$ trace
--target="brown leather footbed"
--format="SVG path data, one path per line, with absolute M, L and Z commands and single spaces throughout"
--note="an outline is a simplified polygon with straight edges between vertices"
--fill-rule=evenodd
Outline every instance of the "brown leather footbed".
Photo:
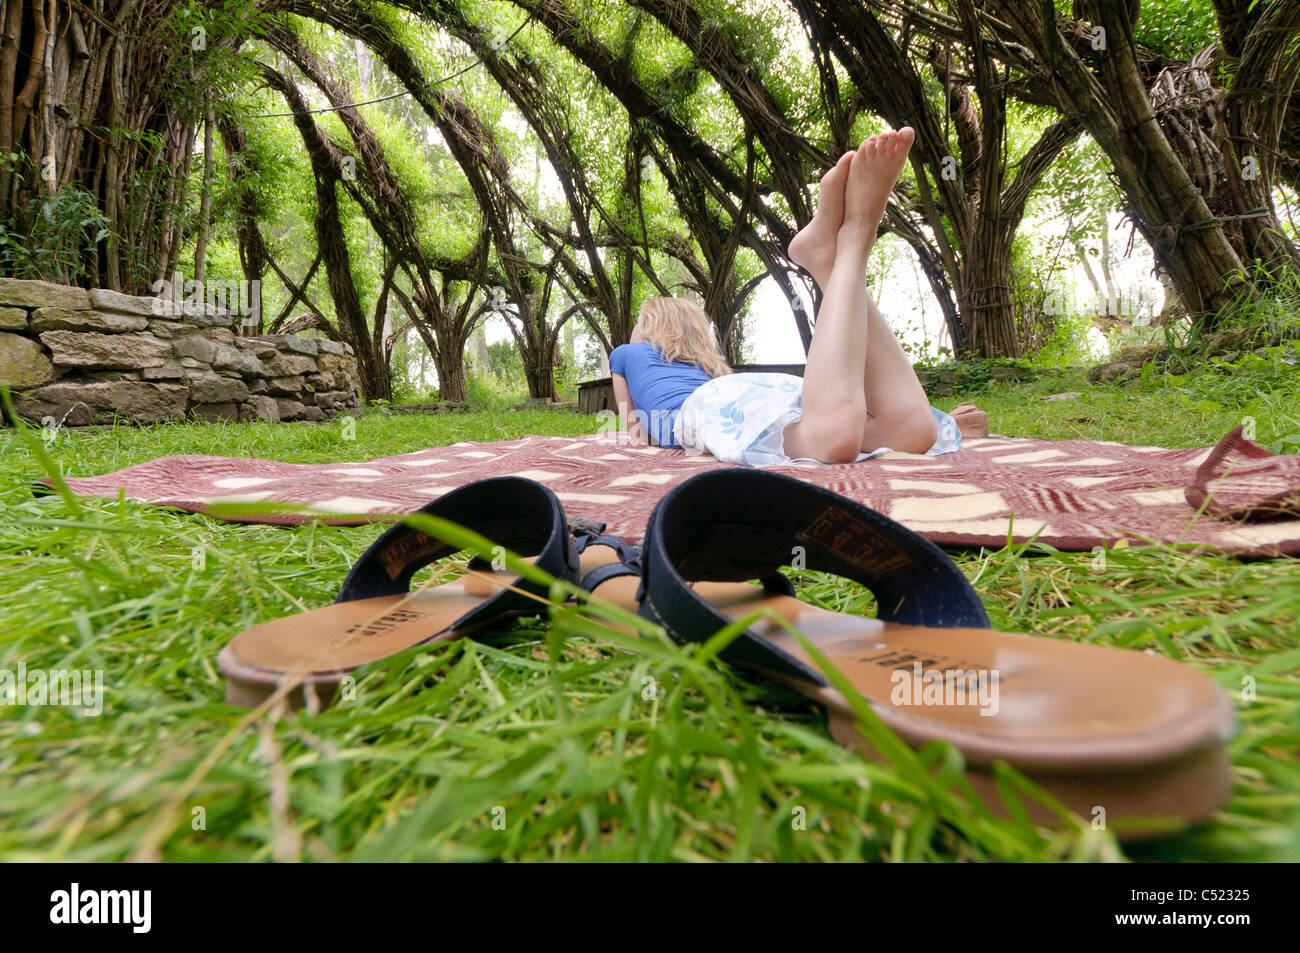
M 962 750 L 974 790 L 999 814 L 1001 802 L 990 770 L 995 759 L 1009 763 L 1087 820 L 1101 806 L 1123 840 L 1154 836 L 1139 829 L 1122 830 L 1124 820 L 1165 817 L 1186 824 L 1203 818 L 1222 804 L 1231 793 L 1232 779 L 1225 744 L 1233 729 L 1233 709 L 1219 686 L 1195 669 L 1165 657 L 1142 652 L 979 629 L 912 627 L 826 610 L 787 596 L 771 596 L 750 584 L 697 583 L 694 590 L 732 620 L 766 609 L 792 625 L 839 669 L 889 728 L 914 747 L 939 738 Z M 918 659 L 923 670 L 997 672 L 997 714 L 981 716 L 978 704 L 898 706 L 891 701 L 895 673 L 914 674 Z M 869 757 L 879 758 L 858 730 L 848 701 L 835 689 L 769 672 L 762 673 L 827 706 L 829 730 L 836 741 Z M 751 630 L 816 670 L 816 666 L 795 637 L 774 619 L 754 623 Z M 617 578 L 599 588 L 598 596 L 626 608 L 634 608 L 637 579 Z M 1046 824 L 1057 819 L 1049 809 L 1022 797 L 1031 817 Z
M 981 629 L 912 627 L 829 611 L 787 596 L 771 595 L 748 583 L 699 583 L 695 591 L 733 620 L 764 609 L 792 624 L 840 670 L 892 730 L 914 747 L 939 738 L 962 750 L 974 788 L 994 807 L 999 803 L 989 769 L 995 760 L 1006 761 L 1086 818 L 1100 805 L 1112 821 L 1161 815 L 1192 823 L 1216 809 L 1232 791 L 1225 743 L 1234 725 L 1231 704 L 1215 683 L 1189 666 L 1152 654 Z M 228 678 L 227 698 L 234 704 L 258 704 L 289 674 L 302 678 L 325 704 L 347 672 L 418 644 L 461 636 L 447 627 L 514 576 L 488 573 L 470 576 L 416 593 L 332 605 L 257 626 L 237 635 L 221 654 L 219 665 Z M 923 671 L 997 673 L 996 713 L 983 716 L 978 694 L 960 704 L 897 704 L 891 698 L 901 673 L 912 674 L 918 660 Z M 876 756 L 858 731 L 848 701 L 834 688 L 764 672 L 826 706 L 832 735 L 840 744 Z M 757 623 L 751 630 L 816 669 L 797 639 L 773 618 Z M 599 587 L 597 597 L 635 611 L 637 577 L 615 577 Z M 590 547 L 583 555 L 583 574 L 613 558 L 607 547 Z M 1030 804 L 1032 815 L 1048 823 L 1051 813 Z
M 400 596 L 386 596 L 333 604 L 252 627 L 236 635 L 218 656 L 218 667 L 227 678 L 227 702 L 244 707 L 256 707 L 287 679 L 311 687 L 321 704 L 327 704 L 343 678 L 359 666 L 374 662 L 417 645 L 465 635 L 469 630 L 450 631 L 449 625 L 514 579 L 514 573 L 475 571 L 452 581 Z M 301 690 L 288 694 L 291 708 L 305 704 Z

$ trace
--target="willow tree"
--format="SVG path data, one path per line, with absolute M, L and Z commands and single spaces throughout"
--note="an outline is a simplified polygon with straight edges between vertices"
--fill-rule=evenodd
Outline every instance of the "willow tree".
M 544 400 L 555 397 L 554 362 L 561 324 L 577 314 L 595 325 L 584 300 L 554 319 L 549 312 L 562 267 L 588 289 L 592 278 L 576 264 L 575 252 L 587 249 L 599 269 L 598 244 L 588 227 L 585 240 L 576 244 L 569 237 L 574 217 L 561 229 L 535 213 L 514 186 L 505 157 L 490 126 L 465 100 L 426 74 L 392 20 L 376 6 L 339 0 L 279 0 L 278 8 L 315 20 L 364 43 L 408 92 L 441 135 L 471 190 L 481 218 L 483 234 L 493 254 L 484 274 L 487 282 L 502 290 L 491 307 L 465 311 L 465 320 L 475 320 L 489 309 L 506 319 L 521 353 L 530 395 Z M 571 208 L 580 207 L 582 221 L 590 224 L 591 216 L 580 204 L 587 193 L 578 156 L 555 145 L 557 138 L 569 149 L 565 103 L 550 87 L 555 80 L 528 53 L 493 42 L 489 29 L 461 18 L 450 32 L 480 59 L 492 79 L 518 106 L 534 130 L 565 130 L 553 138 L 548 154 L 559 171 L 578 169 L 577 184 L 566 192 Z M 438 348 L 448 363 L 460 359 L 450 346 Z M 429 313 L 460 314 L 459 310 L 433 308 Z M 378 231 L 385 232 L 384 222 L 373 222 Z
M 1136 39 L 1141 5 L 1135 0 L 1077 0 L 1071 17 L 1062 15 L 1051 0 L 991 0 L 975 9 L 977 28 L 1006 70 L 1005 89 L 1027 101 L 1050 105 L 1080 124 L 1107 154 L 1130 213 L 1188 309 L 1208 324 L 1243 293 L 1253 293 L 1252 278 L 1297 271 L 1300 263 L 1272 204 L 1273 184 L 1293 177 L 1300 140 L 1300 113 L 1293 94 L 1300 72 L 1300 4 L 1293 0 L 1213 0 L 1219 32 L 1203 56 L 1185 64 L 1147 49 Z M 968 35 L 965 23 L 938 3 L 913 6 L 907 18 L 913 29 L 942 41 L 960 42 Z
M 263 65 L 263 74 L 267 85 L 279 92 L 289 106 L 311 164 L 315 197 L 314 231 L 317 245 L 326 269 L 327 282 L 335 313 L 335 324 L 326 326 L 329 335 L 352 346 L 357 359 L 363 397 L 367 400 L 391 400 L 392 394 L 390 370 L 386 362 L 382 340 L 388 288 L 391 284 L 392 268 L 386 266 L 383 285 L 372 321 L 364 309 L 354 276 L 351 256 L 344 230 L 342 204 L 346 171 L 351 167 L 346 154 L 316 122 L 304 94 L 293 80 L 269 66 Z
M 202 3 L 173 0 L 6 0 L 0 34 L 0 230 L 8 249 L 0 268 L 138 293 L 171 271 L 195 223 L 186 219 L 184 205 L 195 129 L 211 101 L 224 102 L 247 71 L 242 58 L 231 54 L 257 26 L 254 0 Z M 23 249 L 41 248 L 48 254 L 22 258 Z
M 563 49 L 622 104 L 632 122 L 657 141 L 659 153 L 671 155 L 675 163 L 693 166 L 698 181 L 729 220 L 743 222 L 747 217 L 738 204 L 747 191 L 744 172 L 724 147 L 698 128 L 669 83 L 656 88 L 632 67 L 632 58 L 604 41 L 584 16 L 582 6 L 556 0 L 512 0 L 529 18 L 544 27 L 556 45 Z M 745 243 L 752 248 L 792 303 L 798 298 L 786 272 L 794 268 L 784 254 L 790 240 L 805 221 L 791 219 L 780 194 L 766 178 L 761 177 L 751 187 L 757 198 L 747 211 L 751 220 L 742 226 Z M 410 0 L 444 25 L 460 17 L 448 0 Z M 807 319 L 796 310 L 796 319 L 806 345 L 811 333 Z M 793 208 L 795 214 L 808 209 L 806 197 L 795 201 Z
M 1134 31 L 1137 3 L 1081 2 L 1075 7 L 1085 23 L 1058 22 L 1054 8 L 1027 0 L 1002 0 L 996 8 L 1021 20 L 1020 40 L 1034 52 L 1034 68 L 1043 70 L 1061 109 L 1081 122 L 1108 155 L 1143 233 L 1191 311 L 1213 315 L 1233 303 L 1256 263 L 1270 270 L 1300 266 L 1295 250 L 1279 226 L 1271 195 L 1283 118 L 1300 70 L 1300 5 L 1293 0 L 1215 4 L 1221 12 L 1222 70 L 1202 71 L 1207 97 L 1191 89 L 1198 102 L 1190 116 L 1180 116 L 1181 109 L 1161 110 L 1140 73 Z M 1066 35 L 1079 29 L 1094 37 L 1095 50 L 1081 51 Z
M 389 257 L 392 277 L 381 286 L 381 299 L 391 290 L 406 313 L 409 323 L 432 354 L 443 399 L 465 399 L 464 348 L 481 313 L 472 307 L 481 290 L 497 276 L 489 273 L 487 232 L 462 256 L 451 259 L 428 247 L 410 186 L 394 171 L 381 138 L 353 104 L 353 92 L 342 79 L 334 77 L 288 26 L 278 25 L 265 31 L 267 40 L 293 62 L 305 77 L 326 96 L 351 141 L 344 146 L 352 153 L 354 173 L 340 180 L 360 209 Z M 504 158 L 491 150 L 491 135 L 466 104 L 443 94 L 438 122 L 452 151 L 476 180 L 475 196 L 480 203 L 491 201 L 481 165 L 504 168 Z M 394 334 L 384 328 L 383 316 L 377 313 L 371 337 L 377 360 L 388 354 Z M 486 146 L 486 154 L 475 154 L 476 149 Z
M 738 255 L 753 233 L 752 210 L 758 202 L 753 186 L 756 177 L 754 144 L 752 138 L 748 144 L 746 179 L 750 184 L 732 215 L 712 199 L 697 167 L 689 163 L 679 163 L 669 154 L 657 153 L 657 161 L 678 204 L 678 211 L 688 224 L 694 244 L 679 235 L 665 244 L 664 251 L 682 263 L 689 277 L 683 284 L 699 295 L 702 308 L 713 324 L 720 345 L 731 364 L 742 360 L 739 318 L 746 300 L 762 280 L 772 273 L 771 267 L 741 281 L 738 271 Z
M 532 215 L 533 229 L 559 267 L 555 278 L 578 307 L 565 314 L 585 316 L 585 309 L 594 308 L 605 316 L 605 328 L 593 328 L 606 350 L 628 341 L 633 325 L 633 288 L 638 274 L 662 296 L 670 292 L 659 277 L 653 259 L 644 188 L 646 148 L 644 132 L 626 117 L 612 97 L 585 92 L 592 84 L 551 51 L 505 46 L 499 52 L 475 46 L 476 53 L 490 58 L 490 70 L 537 139 L 559 183 L 567 214 L 566 227 L 558 228 L 540 216 Z M 622 55 L 631 56 L 630 45 Z
M 227 173 L 235 193 L 235 207 L 236 239 L 241 268 L 250 289 L 257 289 L 254 310 L 256 321 L 240 324 L 242 333 L 255 335 L 263 333 L 265 320 L 262 311 L 261 292 L 262 280 L 272 266 L 273 258 L 262 233 L 259 220 L 264 211 L 252 184 L 258 172 L 252 165 L 245 129 L 230 117 L 224 117 L 216 124 L 227 159 Z
M 815 28 L 816 42 L 827 46 L 874 109 L 896 127 L 911 124 L 918 133 L 909 159 L 916 178 L 916 194 L 911 204 L 926 228 L 900 232 L 913 243 L 948 320 L 956 351 L 984 357 L 1015 356 L 1020 352 L 1011 258 L 1012 244 L 1030 195 L 1063 147 L 1079 133 L 1080 125 L 1070 117 L 1051 122 L 1017 158 L 1008 151 L 1008 96 L 995 49 L 983 33 L 975 0 L 955 0 L 960 43 L 936 43 L 911 31 L 905 14 L 891 26 L 866 5 L 847 5 L 837 0 L 795 0 L 800 13 Z

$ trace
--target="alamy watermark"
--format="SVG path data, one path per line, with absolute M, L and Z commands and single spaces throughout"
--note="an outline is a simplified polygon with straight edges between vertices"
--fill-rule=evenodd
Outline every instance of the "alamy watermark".
M 186 280 L 181 272 L 175 272 L 170 279 L 159 279 L 150 286 L 154 296 L 153 309 L 156 316 L 185 316 L 210 310 L 239 317 L 241 325 L 253 328 L 261 325 L 261 279 L 245 280 L 218 280 L 196 279 Z
M 73 882 L 68 890 L 56 890 L 51 895 L 50 923 L 58 925 L 103 925 L 110 924 L 129 925 L 136 934 L 148 933 L 151 929 L 152 892 L 148 890 L 102 890 L 82 889 L 79 883 Z
M 911 671 L 899 667 L 891 673 L 891 704 L 900 707 L 920 706 L 949 707 L 978 707 L 980 716 L 995 716 L 999 709 L 999 673 L 995 670 L 973 669 L 924 669 L 920 660 L 913 662 Z
M 28 670 L 25 662 L 19 662 L 16 670 L 0 669 L 0 706 L 55 706 L 79 709 L 83 715 L 97 716 L 103 713 L 103 670 L 54 669 L 50 670 Z
M 1147 326 L 1153 322 L 1156 316 L 1154 299 L 1143 289 L 1136 294 L 1100 294 L 1084 299 L 1077 299 L 1073 293 L 1057 288 L 1046 291 L 1042 305 L 1043 313 L 1051 316 L 1092 315 L 1126 319 L 1136 326 Z

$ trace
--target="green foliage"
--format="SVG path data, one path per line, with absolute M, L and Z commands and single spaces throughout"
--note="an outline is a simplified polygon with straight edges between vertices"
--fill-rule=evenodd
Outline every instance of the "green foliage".
M 74 284 L 96 277 L 92 272 L 95 251 L 101 242 L 112 241 L 110 230 L 112 224 L 99 207 L 96 196 L 71 184 L 52 195 L 33 200 L 32 207 L 25 219 L 32 224 L 26 234 L 13 231 L 0 222 L 0 274 Z M 7 158 L 13 169 L 30 168 L 23 155 L 14 153 Z
M 567 360 L 561 359 L 555 368 L 553 375 L 557 396 L 562 398 L 566 395 L 572 396 L 576 393 L 577 385 L 580 381 L 573 366 Z
M 1142 0 L 1133 36 L 1140 45 L 1178 59 L 1188 59 L 1218 39 L 1218 29 L 1215 8 L 1211 0 Z
M 1110 161 L 1092 138 L 1083 134 L 1063 149 L 1056 160 L 1044 175 L 1028 206 L 1028 215 L 1065 219 L 1067 237 L 1070 243 L 1093 244 L 1099 241 L 1101 230 L 1107 227 L 1107 212 L 1120 206 L 1120 194 L 1112 179 Z M 1041 280 L 1050 282 L 1052 275 L 1043 275 Z
M 980 358 L 968 360 L 918 364 L 916 370 L 919 378 L 927 393 L 934 397 L 944 397 L 959 392 L 966 395 L 980 395 L 996 383 L 1032 380 L 1036 375 L 1034 367 L 1027 361 L 1020 359 L 998 358 L 990 359 Z
M 490 373 L 499 380 L 514 385 L 525 386 L 525 379 L 522 358 L 519 351 L 511 339 L 490 343 L 487 347 Z
M 390 367 L 393 403 L 419 402 L 439 399 L 437 389 L 427 382 L 426 377 L 430 371 L 430 362 L 428 352 L 418 334 L 409 332 L 398 336 L 394 343 Z
M 1063 256 L 1061 245 L 1044 249 L 1027 234 L 1021 231 L 1013 242 L 1012 291 L 1017 313 L 1017 337 L 1024 349 L 1025 358 L 1030 364 L 1041 367 L 1061 367 L 1084 363 L 1097 358 L 1088 336 L 1093 326 L 1089 317 L 1062 306 L 1064 297 L 1056 285 L 1069 272 L 1067 267 L 1074 259 Z
M 1134 26 L 1134 38 L 1140 46 L 1177 59 L 1187 59 L 1216 40 L 1218 35 L 1215 8 L 1212 0 L 1143 0 L 1137 7 L 1138 16 Z M 1079 5 L 1075 0 L 1054 0 L 1059 15 L 1071 18 L 1080 17 Z
M 1092 328 L 1092 323 L 1086 316 L 1075 313 L 1067 313 L 1053 316 L 1053 326 L 1045 341 L 1035 350 L 1028 354 L 1026 360 L 1034 367 L 1058 368 L 1079 365 L 1095 360 L 1097 356 L 1087 337 Z
M 519 378 L 515 381 L 504 380 L 490 373 L 468 375 L 466 385 L 468 405 L 476 409 L 505 410 L 528 397 L 528 392 L 520 369 Z
M 933 397 L 934 404 L 946 410 L 976 395 L 989 416 L 991 431 L 1007 436 L 1104 440 L 1170 447 L 1196 447 L 1215 443 L 1230 429 L 1252 417 L 1258 443 L 1274 452 L 1285 452 L 1300 428 L 1300 377 L 1296 365 L 1296 344 L 1292 342 L 1258 356 L 1251 354 L 1233 361 L 1199 360 L 1182 372 L 1166 372 L 1149 365 L 1135 381 L 1105 384 L 1089 382 L 1084 368 L 1038 370 L 1032 380 L 1020 383 L 988 380 L 976 389 L 955 389 L 951 395 Z M 1042 398 L 1063 393 L 1079 393 L 1079 398 L 1047 402 Z
M 1300 274 L 1293 272 L 1283 272 L 1280 276 L 1269 274 L 1260 266 L 1253 275 L 1251 285 L 1239 293 L 1234 303 L 1217 316 L 1216 330 L 1255 328 L 1279 336 L 1300 332 Z
M 255 57 L 247 41 L 259 34 L 271 16 L 260 10 L 255 0 L 183 0 L 172 15 L 160 25 L 168 48 L 158 52 L 158 61 L 168 68 L 167 91 L 179 117 L 199 124 L 210 107 L 219 115 L 237 111 L 245 91 L 259 82 L 260 76 Z
M 1160 372 L 1148 364 L 1134 386 L 1142 390 L 1161 395 L 1171 411 L 1200 415 L 1233 415 L 1239 422 L 1247 418 L 1261 433 L 1260 441 L 1273 453 L 1300 453 L 1300 342 L 1290 341 L 1284 344 L 1230 357 L 1208 357 L 1182 372 Z

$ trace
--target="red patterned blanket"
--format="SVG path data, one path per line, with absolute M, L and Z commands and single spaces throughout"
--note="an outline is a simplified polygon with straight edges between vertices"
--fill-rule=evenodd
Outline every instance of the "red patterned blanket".
M 791 465 L 774 469 L 864 502 L 942 545 L 999 547 L 1034 536 L 1061 550 L 1084 551 L 1121 541 L 1203 544 L 1248 557 L 1300 553 L 1300 456 L 1274 456 L 1243 439 L 1236 429 L 1215 448 L 1171 449 L 1106 442 L 987 438 L 966 441 L 959 452 L 936 457 L 889 453 L 856 464 L 835 466 Z M 666 490 L 692 474 L 723 465 L 711 457 L 620 443 L 614 434 L 574 438 L 533 436 L 489 443 L 460 443 L 357 463 L 291 464 L 268 460 L 184 455 L 161 458 L 102 476 L 67 480 L 78 495 L 112 497 L 119 494 L 150 504 L 206 513 L 219 503 L 257 504 L 257 511 L 223 518 L 292 525 L 315 517 L 275 510 L 275 502 L 305 505 L 332 524 L 355 524 L 387 519 L 416 508 L 454 487 L 490 476 L 513 474 L 535 479 L 554 489 L 569 513 L 607 522 L 609 531 L 638 542 L 652 508 Z

